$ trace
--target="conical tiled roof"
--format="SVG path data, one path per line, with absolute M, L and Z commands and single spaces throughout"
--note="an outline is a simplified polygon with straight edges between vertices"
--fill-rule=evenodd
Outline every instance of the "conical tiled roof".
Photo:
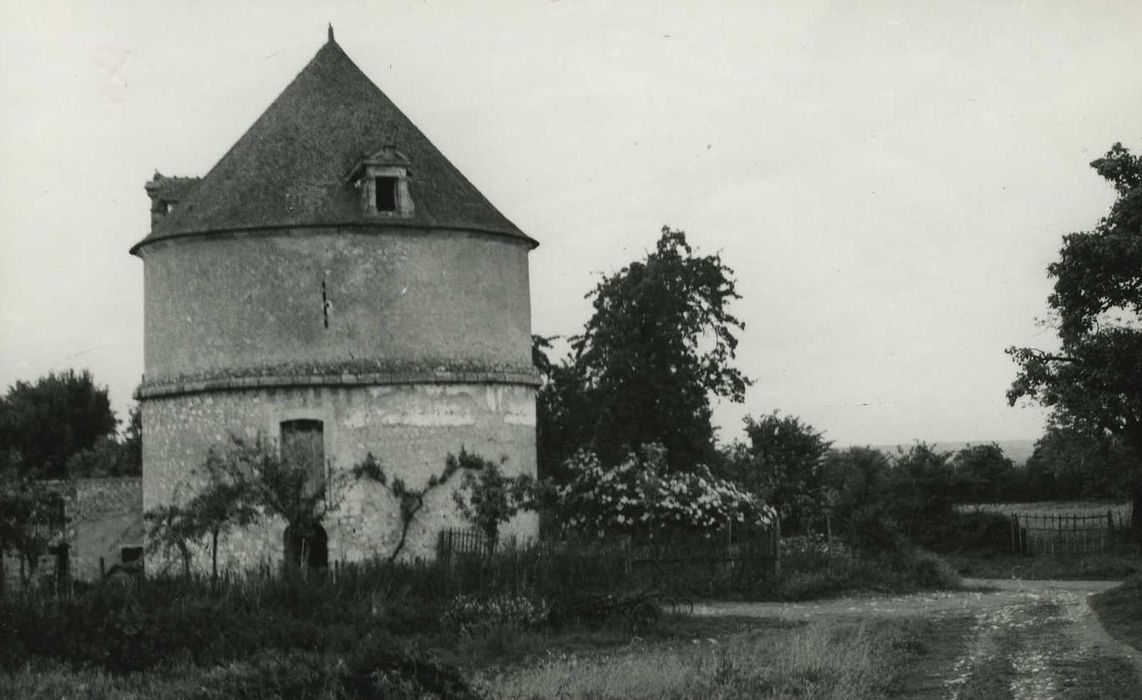
M 181 203 L 154 225 L 152 233 L 131 249 L 133 253 L 149 242 L 171 237 L 219 231 L 296 226 L 330 226 L 381 223 L 361 210 L 359 194 L 345 177 L 363 157 L 391 146 L 407 158 L 413 216 L 383 221 L 383 225 L 454 228 L 503 234 L 534 242 L 499 212 L 353 62 L 330 36 L 330 40 Z

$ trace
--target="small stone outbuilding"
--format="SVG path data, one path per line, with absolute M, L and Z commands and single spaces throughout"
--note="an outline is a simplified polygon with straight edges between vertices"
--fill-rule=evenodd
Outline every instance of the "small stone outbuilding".
M 48 552 L 41 556 L 35 569 L 33 581 L 42 584 L 48 581 L 96 581 L 120 571 L 130 575 L 140 569 L 143 561 L 144 526 L 142 516 L 142 497 L 141 478 L 135 477 L 80 478 L 71 480 L 43 482 L 42 487 L 58 495 L 59 510 L 44 526 L 51 534 L 51 545 Z M 17 553 L 9 549 L 0 553 L 0 588 L 18 588 L 26 577 L 31 576 L 30 568 Z

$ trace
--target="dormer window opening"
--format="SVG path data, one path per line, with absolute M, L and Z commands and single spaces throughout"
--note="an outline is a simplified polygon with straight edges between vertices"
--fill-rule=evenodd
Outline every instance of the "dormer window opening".
M 375 207 L 378 212 L 396 212 L 398 207 L 398 188 L 399 178 L 390 176 L 383 176 L 375 178 L 375 197 L 376 195 Z

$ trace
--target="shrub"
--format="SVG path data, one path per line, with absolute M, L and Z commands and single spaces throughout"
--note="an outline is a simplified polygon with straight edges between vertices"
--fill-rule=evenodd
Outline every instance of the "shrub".
M 460 595 L 448 603 L 440 617 L 441 623 L 447 627 L 458 629 L 463 634 L 470 635 L 500 629 L 512 630 L 533 628 L 545 624 L 549 611 L 549 606 L 544 600 L 522 595 L 501 594 L 496 596 L 488 597 L 471 595 Z
M 831 544 L 818 535 L 782 539 L 782 570 L 770 593 L 780 599 L 801 600 L 838 595 L 852 590 L 871 590 L 887 592 L 904 592 L 923 589 L 958 587 L 960 579 L 952 567 L 931 552 L 903 545 L 880 553 L 863 553 L 835 540 Z
M 810 567 L 827 565 L 831 563 L 837 558 L 850 558 L 854 556 L 852 548 L 839 539 L 830 540 L 820 535 L 803 535 L 782 538 L 779 545 L 780 555 L 783 561 L 794 562 L 799 567 Z
M 925 589 L 946 589 L 958 587 L 961 579 L 954 568 L 937 555 L 922 549 L 913 549 L 901 555 L 899 567 L 905 580 Z
M 206 671 L 201 679 L 201 685 L 190 697 L 200 700 L 227 700 L 231 698 L 265 699 L 291 697 L 345 697 L 340 691 L 345 669 L 328 657 L 312 652 L 284 652 L 267 649 L 241 661 L 227 664 Z
M 938 526 L 926 531 L 920 539 L 924 545 L 936 551 L 945 552 L 959 552 L 963 551 L 1005 553 L 1011 551 L 1011 518 L 1004 514 L 989 512 L 975 512 L 973 513 L 956 513 L 942 527 Z
M 512 477 L 504 475 L 498 464 L 461 449 L 459 457 L 448 454 L 448 463 L 466 468 L 460 488 L 453 492 L 453 499 L 458 509 L 465 519 L 485 536 L 493 552 L 498 544 L 500 527 L 508 522 L 521 510 L 534 508 L 535 502 L 535 484 L 532 475 L 522 474 Z
M 389 634 L 389 639 L 415 632 L 430 633 L 438 628 L 439 604 L 431 600 L 442 584 L 417 585 L 429 578 L 421 569 L 411 567 L 371 567 L 367 573 L 335 581 L 321 578 L 275 577 L 224 581 L 213 592 L 208 582 L 198 579 L 148 579 L 130 588 L 99 584 L 69 599 L 27 595 L 10 598 L 0 609 L 0 662 L 10 666 L 38 656 L 91 664 L 113 671 L 144 670 L 174 656 L 204 666 L 248 657 L 266 649 L 284 651 L 321 649 L 330 652 L 346 652 L 356 649 L 365 635 Z

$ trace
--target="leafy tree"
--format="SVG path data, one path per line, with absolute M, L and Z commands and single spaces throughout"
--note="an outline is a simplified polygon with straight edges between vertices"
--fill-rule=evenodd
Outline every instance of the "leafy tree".
M 567 459 L 583 446 L 596 418 L 582 378 L 575 365 L 570 362 L 553 362 L 549 357 L 553 339 L 533 335 L 533 357 L 541 378 L 541 385 L 537 393 L 537 419 L 536 432 L 537 454 L 537 474 L 540 480 L 550 479 L 561 483 L 568 478 L 564 465 Z
M 952 453 L 937 450 L 923 442 L 914 445 L 906 451 L 900 451 L 892 461 L 892 466 L 886 486 L 890 503 L 900 524 L 914 536 L 929 533 L 951 521 L 958 482 L 951 461 Z
M 953 458 L 953 465 L 958 483 L 958 494 L 961 499 L 974 503 L 1002 501 L 1013 484 L 1016 475 L 1013 461 L 1006 456 L 997 443 L 965 447 L 958 451 Z
M 1010 403 L 1029 398 L 1053 409 L 1054 424 L 1103 439 L 1118 439 L 1131 456 L 1127 475 L 1134 502 L 1133 526 L 1137 535 L 1142 536 L 1142 160 L 1117 143 L 1103 157 L 1090 163 L 1097 173 L 1114 186 L 1117 196 L 1111 210 L 1092 230 L 1065 235 L 1058 259 L 1048 267 L 1048 275 L 1055 283 L 1048 301 L 1061 345 L 1057 352 L 1024 347 L 1007 349 L 1019 366 L 1019 372 L 1007 394 Z
M 178 550 L 183 559 L 185 570 L 189 571 L 190 551 L 187 544 L 209 536 L 212 555 L 212 580 L 217 578 L 217 555 L 219 538 L 230 528 L 250 525 L 265 514 L 281 517 L 294 532 L 312 533 L 328 514 L 339 507 L 341 491 L 348 475 L 337 472 L 329 476 L 324 469 L 315 471 L 303 455 L 277 449 L 276 444 L 260 435 L 252 441 L 232 435 L 227 445 L 210 449 L 205 464 L 205 484 L 183 505 L 168 504 L 152 510 L 146 516 L 153 550 Z
M 854 447 L 831 451 L 822 466 L 823 480 L 829 493 L 835 494 L 831 511 L 837 529 L 847 541 L 861 549 L 875 551 L 895 548 L 903 538 L 897 520 L 898 514 L 890 499 L 889 484 L 892 473 L 892 465 L 888 457 L 879 450 L 868 447 Z
M 810 529 L 814 521 L 826 514 L 829 504 L 822 469 L 832 443 L 824 438 L 823 434 L 794 416 L 780 416 L 777 411 L 758 419 L 748 416 L 744 419 L 747 441 L 734 469 L 736 480 L 775 506 L 783 519 L 799 523 L 803 529 Z
M 125 454 L 125 464 L 127 468 L 126 474 L 133 475 L 142 475 L 142 444 L 143 430 L 141 406 L 137 401 L 130 407 L 127 426 L 124 433 L 121 445 Z
M 59 540 L 66 522 L 63 499 L 58 489 L 44 482 L 20 477 L 7 471 L 0 475 L 0 556 L 6 551 L 15 551 L 23 562 L 21 583 L 25 585 L 34 578 L 41 558 Z
M 145 517 L 150 529 L 151 550 L 177 550 L 182 558 L 184 573 L 189 574 L 190 556 L 189 544 L 207 539 L 211 554 L 211 584 L 217 583 L 219 539 L 231 528 L 248 526 L 256 521 L 260 514 L 256 493 L 245 476 L 238 473 L 229 461 L 233 453 L 212 447 L 204 463 L 205 482 L 190 500 L 183 505 L 167 504 L 148 512 Z
M 1057 425 L 1048 425 L 1045 434 L 1036 441 L 1034 450 L 1023 470 L 1023 497 L 1032 500 L 1066 499 L 1080 496 L 1084 497 L 1129 496 L 1129 456 L 1119 441 Z
M 466 468 L 459 490 L 453 492 L 454 501 L 463 516 L 486 537 L 493 553 L 498 543 L 500 526 L 508 522 L 522 510 L 533 507 L 535 480 L 527 474 L 510 477 L 503 474 L 499 464 L 462 450 L 459 457 L 448 455 L 448 460 Z
M 233 527 L 245 527 L 256 521 L 260 515 L 258 493 L 251 482 L 235 477 L 234 471 L 228 462 L 226 453 L 211 449 L 205 462 L 206 484 L 186 505 L 185 512 L 190 522 L 189 532 L 192 539 L 198 539 L 204 536 L 208 537 L 211 551 L 211 581 L 215 584 L 218 574 L 218 548 L 220 536 Z
M 230 481 L 241 486 L 243 498 L 265 513 L 278 516 L 286 522 L 289 530 L 296 533 L 311 533 L 318 529 L 328 514 L 338 509 L 343 488 L 347 481 L 348 473 L 337 470 L 327 470 L 324 464 L 315 465 L 308 463 L 309 456 L 299 444 L 292 452 L 287 445 L 278 450 L 277 444 L 260 435 L 255 440 L 249 441 L 233 436 L 227 449 L 218 453 L 218 468 L 227 474 Z
M 21 475 L 33 474 L 45 478 L 65 478 L 67 460 L 77 452 L 93 447 L 100 438 L 113 435 L 117 422 L 111 409 L 106 387 L 96 386 L 89 370 L 79 373 L 69 370 L 61 373 L 50 373 L 32 383 L 20 381 L 10 387 L 0 403 L 0 451 L 7 454 L 6 459 L 16 464 Z
M 113 437 L 105 436 L 98 439 L 95 444 L 72 455 L 66 462 L 66 471 L 69 476 L 75 478 L 136 476 L 140 474 L 137 464 L 133 463 L 130 449 Z
M 149 553 L 161 553 L 166 555 L 173 551 L 178 553 L 182 562 L 184 576 L 189 576 L 192 558 L 191 544 L 197 540 L 196 527 L 191 516 L 185 507 L 175 504 L 163 504 L 143 513 L 147 529 L 147 548 Z
M 822 464 L 822 480 L 827 488 L 837 494 L 833 509 L 835 515 L 843 519 L 864 504 L 883 498 L 891 469 L 891 464 L 888 458 L 882 451 L 868 447 L 852 447 L 842 450 L 831 450 Z
M 695 256 L 683 232 L 664 227 L 653 253 L 602 279 L 588 295 L 595 309 L 582 334 L 571 338 L 572 359 L 566 367 L 551 369 L 552 389 L 539 408 L 553 412 L 562 435 L 561 453 L 552 457 L 555 464 L 565 461 L 569 446 L 590 448 L 607 463 L 617 463 L 636 447 L 658 442 L 666 447 L 672 470 L 713 461 L 715 454 L 710 395 L 742 401 L 749 380 L 731 365 L 737 345 L 735 333 L 745 327 L 727 308 L 737 298 L 732 271 L 717 255 Z

